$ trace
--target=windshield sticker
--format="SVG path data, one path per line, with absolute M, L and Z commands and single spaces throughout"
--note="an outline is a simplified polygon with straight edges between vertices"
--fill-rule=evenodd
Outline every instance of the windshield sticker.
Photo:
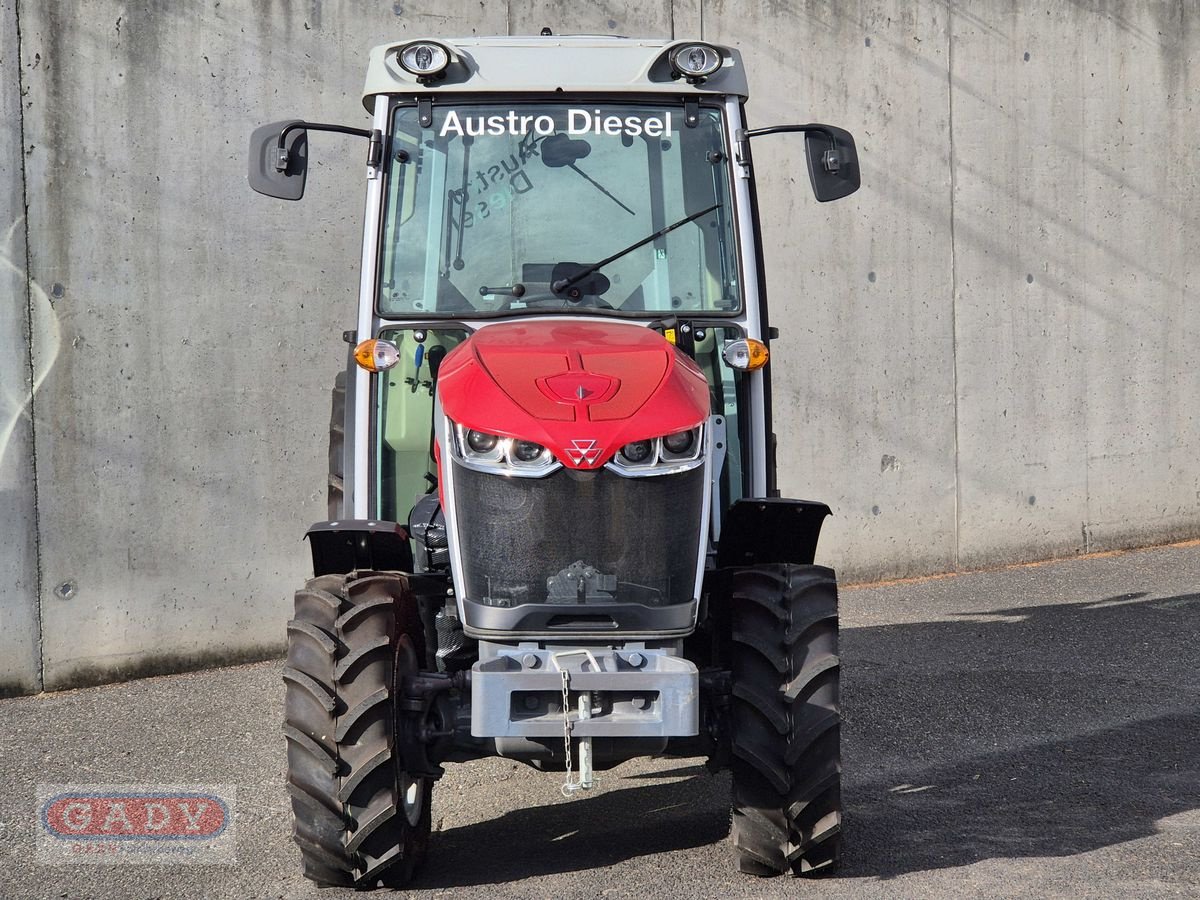
M 529 160 L 539 156 L 538 138 L 531 134 L 521 140 L 518 145 L 517 152 L 500 159 L 498 164 L 477 167 L 472 175 L 468 166 L 464 170 L 464 178 L 460 188 L 450 190 L 451 200 L 460 205 L 462 228 L 471 228 L 475 223 L 476 213 L 481 220 L 488 218 L 492 210 L 501 210 L 519 195 L 527 193 L 535 187 L 529 176 L 527 165 Z M 475 212 L 467 210 L 466 203 L 474 200 Z M 468 149 L 472 142 L 466 141 Z
M 460 116 L 456 110 L 449 110 L 438 136 L 522 136 L 532 134 L 544 137 L 556 133 L 557 127 L 553 117 L 545 114 L 537 115 L 519 114 L 515 109 L 503 114 L 471 116 Z M 585 134 L 637 137 L 668 137 L 673 134 L 671 110 L 659 115 L 604 115 L 600 109 L 592 110 L 568 108 L 566 134 L 576 135 Z

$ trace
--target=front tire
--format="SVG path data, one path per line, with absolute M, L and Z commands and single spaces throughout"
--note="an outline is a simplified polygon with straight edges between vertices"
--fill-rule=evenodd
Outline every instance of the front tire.
M 731 595 L 732 643 L 732 766 L 734 795 L 732 833 L 741 871 L 759 876 L 790 872 L 798 877 L 831 874 L 839 863 L 841 838 L 839 661 L 836 581 L 832 570 L 820 566 L 766 565 L 734 572 Z
M 407 776 L 397 764 L 394 703 L 401 676 L 415 671 L 425 649 L 417 605 L 402 574 L 360 572 L 347 575 L 325 575 L 311 580 L 295 596 L 295 618 L 288 623 L 288 655 L 283 677 L 286 685 L 287 782 L 294 813 L 294 838 L 301 851 L 305 876 L 320 884 L 366 888 L 381 885 L 400 887 L 407 883 L 426 854 L 430 829 L 431 781 Z

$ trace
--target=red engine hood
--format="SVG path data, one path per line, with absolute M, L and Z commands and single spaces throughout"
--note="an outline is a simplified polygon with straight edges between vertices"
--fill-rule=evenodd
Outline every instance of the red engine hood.
M 543 444 L 567 467 L 590 470 L 604 464 L 626 443 L 693 428 L 709 415 L 709 388 L 705 377 L 692 360 L 648 327 L 610 322 L 534 321 L 484 327 L 445 356 L 439 371 L 438 391 L 444 413 L 454 421 L 469 428 Z

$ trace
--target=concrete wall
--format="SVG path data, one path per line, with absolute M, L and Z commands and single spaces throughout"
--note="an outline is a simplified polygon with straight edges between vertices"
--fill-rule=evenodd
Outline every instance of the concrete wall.
M 0 121 L 6 124 L 0 128 L 0 536 L 0 656 L 0 696 L 36 690 L 40 685 L 36 504 L 33 441 L 30 412 L 30 301 L 26 276 L 26 255 L 21 140 L 21 97 L 18 77 L 17 12 L 13 0 L 0 0 Z
M 1196 264 L 1195 112 L 1188 60 L 1200 52 L 1195 13 L 1186 1 L 1128 4 L 1091 0 L 954 4 L 941 0 L 658 0 L 654 2 L 251 2 L 72 5 L 0 0 L 0 232 L 0 529 L 0 689 L 48 688 L 270 654 L 280 649 L 292 591 L 308 571 L 302 531 L 323 515 L 327 392 L 345 351 L 340 331 L 352 325 L 362 198 L 360 144 L 349 139 L 316 135 L 307 197 L 299 206 L 260 199 L 245 188 L 245 144 L 252 126 L 293 114 L 354 124 L 366 121 L 358 97 L 368 47 L 404 35 L 566 31 L 695 36 L 740 46 L 750 67 L 753 124 L 821 119 L 853 130 L 863 157 L 864 189 L 847 201 L 820 207 L 810 197 L 799 139 L 763 138 L 755 145 L 774 318 L 783 333 L 774 351 L 782 488 L 833 505 L 822 553 L 850 578 L 902 576 L 1200 535 L 1200 372 L 1191 357 L 1200 337 L 1200 312 L 1187 302 Z

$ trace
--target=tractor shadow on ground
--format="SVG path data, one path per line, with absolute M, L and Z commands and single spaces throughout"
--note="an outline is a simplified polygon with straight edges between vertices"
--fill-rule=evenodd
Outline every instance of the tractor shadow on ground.
M 846 840 L 841 879 L 896 877 L 908 873 L 966 866 L 985 859 L 1065 857 L 1158 834 L 1161 819 L 1200 807 L 1200 594 L 1158 598 L 1128 594 L 1096 601 L 991 611 L 934 622 L 848 629 L 842 632 Z M 730 789 L 728 774 L 713 777 L 689 761 L 667 771 L 639 774 L 601 773 L 603 791 L 568 803 L 548 794 L 545 804 L 514 810 L 489 820 L 440 832 L 431 844 L 431 859 L 413 887 L 427 888 L 506 883 L 543 875 L 602 868 L 639 857 L 702 848 L 727 839 Z
M 892 877 L 908 873 L 969 865 L 988 858 L 1061 857 L 1089 852 L 1157 834 L 1157 820 L 1200 807 L 1200 768 L 1196 735 L 1200 735 L 1200 712 L 1155 718 L 1079 738 L 1037 746 L 1023 753 L 1006 753 L 922 772 L 910 787 L 878 782 L 856 787 L 849 794 L 846 876 Z
M 497 884 L 540 876 L 603 868 L 634 858 L 688 849 L 721 842 L 728 834 L 730 785 L 728 775 L 709 775 L 700 765 L 659 773 L 622 776 L 620 768 L 596 774 L 602 791 L 568 801 L 558 795 L 560 775 L 524 773 L 519 777 L 540 778 L 546 786 L 545 805 L 514 810 L 487 821 L 446 830 L 432 836 L 429 860 L 411 887 L 415 889 Z M 660 784 L 644 785 L 633 779 L 668 778 L 701 773 Z
M 1065 857 L 1156 835 L 1164 818 L 1200 808 L 1200 594 L 1142 599 L 1146 594 L 1129 594 L 1093 602 L 1003 610 L 959 621 L 846 630 L 843 642 L 847 723 L 845 733 L 847 832 L 843 877 L 894 877 L 908 873 L 970 865 L 983 859 Z

